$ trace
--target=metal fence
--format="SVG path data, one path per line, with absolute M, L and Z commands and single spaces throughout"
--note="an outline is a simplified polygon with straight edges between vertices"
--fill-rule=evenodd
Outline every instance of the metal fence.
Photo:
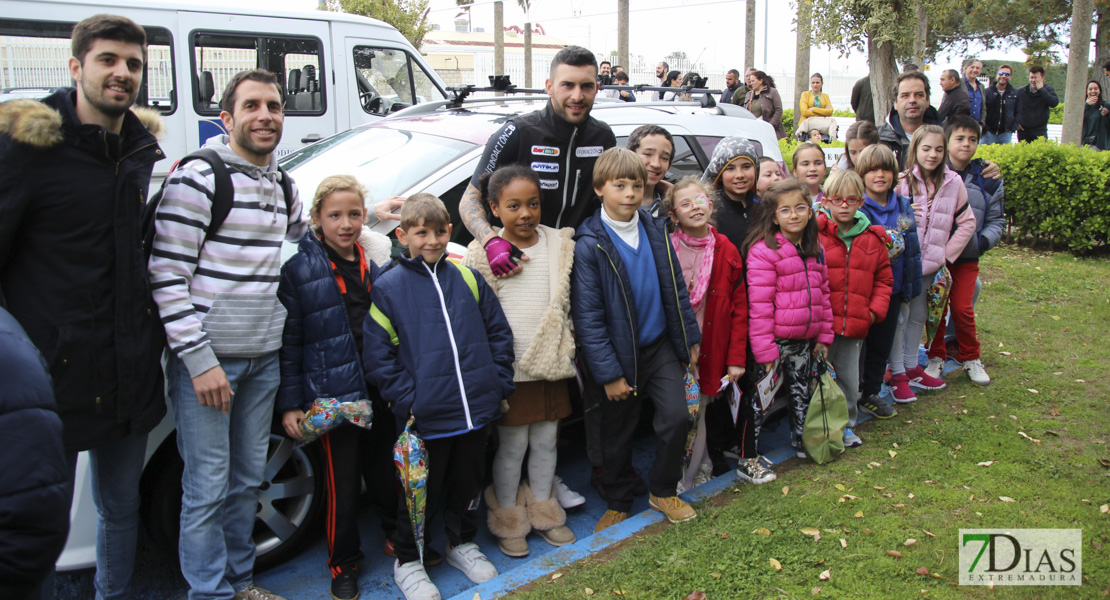
M 71 56 L 70 40 L 66 39 L 13 36 L 0 36 L 0 88 L 27 87 L 57 87 L 72 86 L 73 82 L 68 69 L 68 61 Z M 174 86 L 172 61 L 170 46 L 152 45 L 148 47 L 148 96 L 152 99 L 168 99 Z

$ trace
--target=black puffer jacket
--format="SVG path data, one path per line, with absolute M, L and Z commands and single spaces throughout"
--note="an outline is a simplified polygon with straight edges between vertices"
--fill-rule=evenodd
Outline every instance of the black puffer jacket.
M 55 411 L 50 380 L 42 357 L 10 314 L 0 307 L 0 413 L 0 430 L 4 438 L 0 446 L 0 549 L 0 599 L 25 598 L 51 570 L 65 543 L 69 527 L 69 511 L 72 492 L 68 464 L 62 447 L 62 424 Z
M 579 125 L 572 125 L 555 114 L 549 101 L 545 108 L 513 118 L 490 137 L 471 182 L 474 187 L 480 189 L 479 178 L 482 173 L 491 173 L 498 168 L 510 164 L 528 165 L 538 175 L 541 186 L 541 224 L 555 228 L 576 227 L 598 208 L 599 203 L 593 189 L 593 167 L 601 152 L 616 145 L 615 136 L 608 125 L 592 117 Z
M 148 432 L 165 414 L 160 358 L 165 335 L 150 293 L 143 250 L 140 221 L 154 163 L 165 156 L 148 127 L 161 128 L 160 118 L 154 117 L 147 126 L 133 111 L 126 114 L 120 137 L 110 134 L 101 126 L 81 124 L 76 115 L 75 90 L 69 88 L 39 101 L 11 101 L 0 106 L 0 298 L 47 360 L 54 383 L 58 412 L 65 426 L 65 444 L 68 451 L 86 450 L 130 434 Z

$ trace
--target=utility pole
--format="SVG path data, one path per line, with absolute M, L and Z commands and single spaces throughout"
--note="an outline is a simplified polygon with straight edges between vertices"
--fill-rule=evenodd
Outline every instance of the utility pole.
M 504 52 L 504 37 L 503 14 L 503 2 L 499 0 L 494 3 L 494 75 L 505 75 Z
M 533 75 L 532 70 L 532 25 L 530 15 L 530 1 L 524 3 L 526 20 L 524 30 L 524 88 L 532 88 Z
M 617 17 L 618 35 L 618 62 L 631 72 L 631 67 L 629 60 L 629 47 L 628 43 L 629 29 L 629 0 L 618 0 L 618 13 Z
M 750 67 L 754 67 L 755 55 L 756 15 L 756 0 L 747 0 L 746 6 L 745 49 L 744 60 L 744 64 L 739 70 L 743 73 Z

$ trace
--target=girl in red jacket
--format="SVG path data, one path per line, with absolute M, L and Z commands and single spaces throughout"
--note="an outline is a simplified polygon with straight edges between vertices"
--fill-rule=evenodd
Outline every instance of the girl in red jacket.
M 765 193 L 744 243 L 746 251 L 749 312 L 749 336 L 754 358 L 764 372 L 780 367 L 784 386 L 789 396 L 792 444 L 800 458 L 805 458 L 801 444 L 802 429 L 809 403 L 813 368 L 812 357 L 824 358 L 833 339 L 832 322 L 827 271 L 808 192 L 805 185 L 797 179 L 787 179 L 771 185 Z
M 735 246 L 712 226 L 713 204 L 709 193 L 696 176 L 688 176 L 679 181 L 664 197 L 663 205 L 676 227 L 671 237 L 690 296 L 690 300 L 702 337 L 701 352 L 696 375 L 701 392 L 699 415 L 706 416 L 706 404 L 713 402 L 724 375 L 738 385 L 745 374 L 747 362 L 747 297 L 741 256 Z M 774 480 L 776 475 L 760 463 L 756 450 L 756 425 L 752 402 L 739 409 L 738 419 L 746 426 L 741 435 L 741 454 L 737 471 L 741 479 L 758 484 Z M 712 464 L 706 448 L 706 426 L 704 418 L 699 417 L 693 450 L 687 470 L 679 485 L 688 490 L 711 479 Z M 726 402 L 727 393 L 719 401 Z
M 872 226 L 866 214 L 856 209 L 863 207 L 864 185 L 859 176 L 852 170 L 837 170 L 826 181 L 821 213 L 818 217 L 819 240 L 824 249 L 828 273 L 833 322 L 834 340 L 829 351 L 829 361 L 835 369 L 837 380 L 847 399 L 849 422 L 844 438 L 846 448 L 862 445 L 862 440 L 850 430 L 857 423 L 857 404 L 859 397 L 860 358 L 862 343 L 872 324 L 885 318 L 889 306 L 893 280 L 888 253 L 889 237 L 881 226 Z

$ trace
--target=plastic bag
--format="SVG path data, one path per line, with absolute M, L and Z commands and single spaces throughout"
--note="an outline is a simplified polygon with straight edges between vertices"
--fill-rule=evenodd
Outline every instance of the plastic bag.
M 927 291 L 927 306 L 926 337 L 926 349 L 931 344 L 941 321 L 944 317 L 952 280 L 947 267 L 942 267 L 936 274 Z
M 806 454 L 818 464 L 823 464 L 836 459 L 844 450 L 844 431 L 848 422 L 848 410 L 845 395 L 828 370 L 826 361 L 821 360 L 817 366 L 817 385 L 811 397 L 803 427 L 802 440 Z
M 409 514 L 410 522 L 421 560 L 424 556 L 424 529 L 427 494 L 426 490 L 428 470 L 427 457 L 423 440 L 413 427 L 415 418 L 410 416 L 405 427 L 394 447 L 394 462 L 399 472 L 404 492 L 404 497 Z
M 346 421 L 363 428 L 370 428 L 372 421 L 373 412 L 370 402 L 366 400 L 351 402 L 340 402 L 333 398 L 318 398 L 313 404 L 299 423 L 300 429 L 306 439 L 297 443 L 298 447 L 309 443 Z

